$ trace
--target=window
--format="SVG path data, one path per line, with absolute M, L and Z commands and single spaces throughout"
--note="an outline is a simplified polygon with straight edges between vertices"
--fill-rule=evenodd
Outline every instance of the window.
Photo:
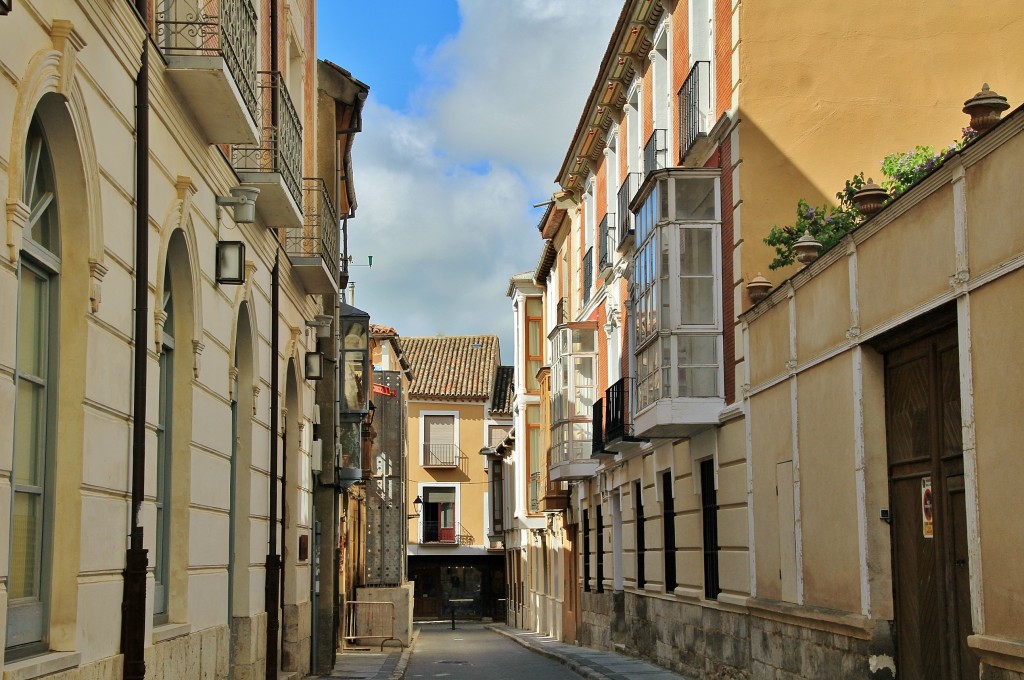
M 593 285 L 593 262 L 596 222 L 596 201 L 593 192 L 594 182 L 592 178 L 588 183 L 588 189 L 583 198 L 584 207 L 583 212 L 584 221 L 583 228 L 583 243 L 582 247 L 583 255 L 582 265 L 581 298 L 584 308 L 589 302 L 591 297 Z
M 661 475 L 663 498 L 663 532 L 665 587 L 666 593 L 672 593 L 677 586 L 676 573 L 675 513 L 674 504 L 673 481 L 670 469 Z
M 636 588 L 643 591 L 645 585 L 645 522 L 641 481 L 637 480 L 634 484 L 635 510 L 635 527 L 636 561 Z
M 707 459 L 700 462 L 700 476 L 703 538 L 705 599 L 717 599 L 721 589 L 719 585 L 719 553 L 717 519 L 717 497 L 715 485 L 714 459 Z
M 156 512 L 156 536 L 154 556 L 154 578 L 155 582 L 154 615 L 159 620 L 166 620 L 169 567 L 170 508 L 169 503 L 171 495 L 171 441 L 173 404 L 174 360 L 174 312 L 171 277 L 169 270 L 165 273 L 162 309 L 167 315 L 164 322 L 161 353 L 159 359 L 159 376 L 156 432 L 157 446 L 156 475 L 156 494 L 154 500 Z
M 647 195 L 636 215 L 637 249 L 634 275 L 630 292 L 635 311 L 633 329 L 637 347 L 637 412 L 660 399 L 674 397 L 697 398 L 720 397 L 722 391 L 721 346 L 721 271 L 718 179 L 701 172 L 685 170 L 658 181 Z
M 489 477 L 490 494 L 491 502 L 491 528 L 493 533 L 500 534 L 503 530 L 504 491 L 503 484 L 503 463 L 499 460 L 491 462 L 491 469 Z
M 667 132 L 671 127 L 669 119 L 672 106 L 671 91 L 671 78 L 668 43 L 669 39 L 666 21 L 662 21 L 655 33 L 653 49 L 652 74 L 653 81 L 652 104 L 652 119 L 655 130 L 662 130 Z M 663 154 L 657 167 L 665 167 L 665 159 Z M 667 143 L 660 148 L 663 150 L 669 148 L 666 140 L 662 140 Z M 656 168 L 646 167 L 645 171 L 649 172 Z
M 596 343 L 596 331 L 591 324 L 584 325 L 575 324 L 558 329 L 552 338 L 551 439 L 551 463 L 557 464 L 574 460 L 589 459 L 592 448 L 593 407 L 595 399 Z
M 427 467 L 454 467 L 458 465 L 459 459 L 457 443 L 457 419 L 455 414 L 447 413 L 423 413 L 422 418 L 422 466 Z
M 8 659 L 45 648 L 49 599 L 49 565 L 52 560 L 52 495 L 56 427 L 57 323 L 60 252 L 57 193 L 52 160 L 41 124 L 37 117 L 30 125 L 26 146 L 23 200 L 31 212 L 26 224 L 18 274 L 17 349 L 15 365 L 15 422 L 12 482 L 13 492 L 8 587 L 7 637 Z
M 537 374 L 543 364 L 542 349 L 542 302 L 540 297 L 528 297 L 526 301 L 526 323 L 525 328 L 526 336 L 524 345 L 526 349 L 526 373 L 525 380 L 527 393 L 539 393 Z
M 604 528 L 602 507 L 599 503 L 595 508 L 596 520 L 596 592 L 600 593 L 604 592 L 603 584 L 604 580 Z
M 586 509 L 582 509 L 582 536 L 583 580 L 583 589 L 586 593 L 591 591 L 590 578 L 590 538 L 589 511 Z
M 526 453 L 527 457 L 528 491 L 528 513 L 540 513 L 541 489 L 541 472 L 542 458 L 540 430 L 540 405 L 532 404 L 526 406 L 527 448 Z
M 457 486 L 429 486 L 423 487 L 421 496 L 423 500 L 422 543 L 437 543 L 454 544 L 458 543 L 456 515 L 457 495 Z

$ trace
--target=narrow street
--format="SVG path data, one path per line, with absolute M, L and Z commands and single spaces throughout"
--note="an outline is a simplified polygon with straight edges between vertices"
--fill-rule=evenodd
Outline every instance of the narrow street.
M 575 680 L 581 677 L 560 663 L 529 650 L 512 640 L 486 628 L 481 624 L 458 622 L 454 631 L 449 624 L 421 624 L 419 634 L 405 675 L 406 679 L 423 678 L 444 678 L 452 680 L 474 680 L 484 677 L 494 680 L 518 680 L 524 678 L 551 680 Z

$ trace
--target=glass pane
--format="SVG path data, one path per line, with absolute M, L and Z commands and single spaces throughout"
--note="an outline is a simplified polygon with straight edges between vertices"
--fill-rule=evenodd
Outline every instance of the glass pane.
M 18 368 L 22 373 L 26 373 L 45 379 L 45 352 L 47 345 L 48 279 L 37 271 L 24 265 L 21 270 L 21 280 L 19 285 L 18 334 Z
M 359 351 L 345 353 L 345 363 L 343 369 L 343 388 L 342 411 L 363 411 L 366 407 L 366 386 L 364 376 L 364 353 Z
M 424 501 L 427 503 L 455 503 L 455 489 L 450 487 L 444 488 L 428 488 L 424 490 Z
M 159 501 L 155 503 L 156 511 L 156 537 L 154 555 L 154 578 L 157 583 L 163 583 L 165 579 L 164 574 L 164 555 L 165 551 L 164 547 L 166 538 L 165 513 L 163 503 Z
M 678 363 L 682 366 L 699 364 L 712 365 L 717 365 L 717 336 L 677 336 L 678 348 Z
M 715 220 L 715 178 L 675 178 L 675 193 L 676 211 L 675 220 Z
M 367 349 L 368 345 L 366 328 L 362 322 L 358 321 L 352 321 L 348 323 L 345 333 L 343 344 L 344 349 Z
M 534 316 L 538 317 L 541 316 L 542 304 L 540 298 L 534 297 L 526 299 L 526 312 L 528 316 Z
M 526 385 L 528 390 L 535 391 L 539 389 L 539 382 L 537 379 L 537 374 L 541 366 L 540 360 L 529 360 L 527 363 Z
M 10 599 L 38 596 L 38 574 L 37 567 L 39 560 L 41 521 L 41 496 L 34 493 L 15 492 L 10 563 Z
M 581 353 L 590 353 L 595 351 L 595 332 L 591 330 L 575 330 L 573 336 L 573 344 L 572 353 L 576 354 Z
M 18 381 L 16 415 L 16 438 L 14 470 L 16 484 L 34 486 L 42 486 L 42 465 L 45 458 L 46 391 L 44 387 L 23 379 Z
M 682 274 L 688 276 L 700 275 L 713 276 L 713 252 L 712 229 L 708 228 L 683 228 L 680 236 Z
M 540 322 L 536 320 L 531 320 L 528 324 L 527 349 L 527 354 L 530 356 L 538 356 L 540 353 L 541 340 L 540 329 Z
M 679 371 L 680 389 L 681 396 L 694 397 L 713 397 L 718 396 L 718 367 L 695 367 L 685 368 L 681 367 Z
M 680 279 L 682 315 L 682 321 L 683 325 L 699 324 L 706 325 L 715 323 L 714 304 L 714 278 L 684 278 Z

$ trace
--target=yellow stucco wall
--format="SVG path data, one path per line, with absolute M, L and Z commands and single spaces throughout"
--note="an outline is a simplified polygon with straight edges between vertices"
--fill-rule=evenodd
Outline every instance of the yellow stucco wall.
M 981 542 L 984 585 L 986 633 L 1024 639 L 1024 588 L 1021 581 L 1020 556 L 1024 554 L 1024 530 L 1021 519 L 1023 510 L 1021 484 L 1024 479 L 1024 457 L 1020 452 L 1020 443 L 1024 438 L 1024 420 L 1020 416 L 1020 402 L 1015 396 L 1024 393 L 1024 363 L 1016 359 L 1024 342 L 1024 271 L 1018 270 L 978 290 L 971 296 L 972 358 L 973 364 Z

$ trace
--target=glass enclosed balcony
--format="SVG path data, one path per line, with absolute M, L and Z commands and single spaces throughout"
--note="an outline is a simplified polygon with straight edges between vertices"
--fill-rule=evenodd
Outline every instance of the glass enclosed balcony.
M 592 410 L 596 395 L 596 326 L 591 323 L 574 323 L 555 328 L 550 336 L 552 351 L 551 399 L 550 476 L 551 481 L 588 478 L 596 470 L 597 462 L 591 458 L 592 448 Z
M 636 437 L 686 437 L 717 421 L 724 404 L 723 343 L 720 200 L 719 178 L 716 171 L 671 169 L 657 172 L 634 201 L 637 247 L 630 293 L 634 314 L 636 385 L 632 409 Z
M 259 72 L 258 91 L 260 134 L 256 145 L 236 145 L 232 147 L 232 163 L 242 184 L 260 188 L 256 207 L 267 226 L 277 228 L 298 228 L 303 226 L 302 201 L 302 126 L 280 72 L 265 72 Z
M 166 74 L 183 96 L 183 100 L 195 117 L 208 143 L 255 144 L 258 139 L 257 52 L 257 16 L 250 0 L 164 0 L 156 5 L 154 40 L 162 51 L 167 64 Z

